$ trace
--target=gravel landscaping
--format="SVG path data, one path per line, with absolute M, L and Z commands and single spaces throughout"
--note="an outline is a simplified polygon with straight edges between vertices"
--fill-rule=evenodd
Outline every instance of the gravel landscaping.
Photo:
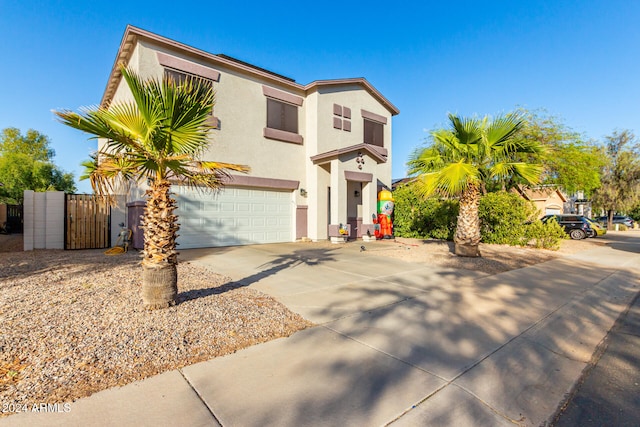
M 179 264 L 179 305 L 165 310 L 144 311 L 139 295 L 141 280 L 140 254 L 134 251 L 118 256 L 105 256 L 102 250 L 63 251 L 56 250 L 20 252 L 16 236 L 0 236 L 0 403 L 12 405 L 69 402 L 107 388 L 122 385 L 162 372 L 234 352 L 248 346 L 289 335 L 313 325 L 271 297 L 247 287 L 237 287 L 228 278 L 187 262 Z M 558 252 L 496 245 L 481 245 L 482 258 L 471 259 L 457 257 L 451 253 L 451 243 L 416 239 L 398 239 L 393 241 L 364 244 L 366 255 L 381 255 L 454 268 L 462 268 L 492 274 L 546 261 L 603 243 L 597 239 L 565 241 Z
M 291 334 L 312 324 L 269 296 L 248 288 L 236 288 L 227 278 L 189 263 L 179 264 L 179 305 L 165 310 L 145 311 L 139 298 L 141 270 L 138 252 L 117 256 L 105 256 L 102 250 L 60 251 L 37 251 L 0 253 L 0 401 L 3 405 L 51 403 L 72 401 L 110 387 L 122 385 L 162 372 L 234 352 L 242 348 Z
M 490 274 L 495 274 L 529 266 L 595 247 L 604 244 L 602 238 L 578 240 L 563 240 L 558 251 L 490 244 L 480 244 L 481 257 L 475 258 L 458 257 L 453 252 L 453 242 L 403 238 L 396 238 L 395 240 L 379 241 L 364 245 L 367 254 L 388 256 L 412 262 L 417 262 L 449 268 L 464 269 Z

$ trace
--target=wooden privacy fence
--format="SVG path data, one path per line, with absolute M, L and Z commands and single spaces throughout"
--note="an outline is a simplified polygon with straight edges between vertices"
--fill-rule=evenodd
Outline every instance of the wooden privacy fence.
M 65 206 L 65 249 L 93 249 L 106 248 L 110 247 L 110 222 L 111 210 L 107 198 L 99 196 L 82 194 L 67 194 Z

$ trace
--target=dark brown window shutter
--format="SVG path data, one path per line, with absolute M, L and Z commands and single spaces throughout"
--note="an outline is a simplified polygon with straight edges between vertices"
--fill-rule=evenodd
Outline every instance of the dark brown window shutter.
M 290 104 L 285 103 L 269 98 L 267 100 L 267 127 L 269 128 L 281 130 L 294 133 L 298 133 L 298 107 Z

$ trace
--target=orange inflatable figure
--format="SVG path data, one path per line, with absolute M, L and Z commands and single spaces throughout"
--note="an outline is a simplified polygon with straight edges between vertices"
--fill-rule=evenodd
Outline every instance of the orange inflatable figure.
M 374 226 L 374 235 L 377 241 L 378 240 L 384 238 L 381 231 L 380 218 L 381 215 L 372 214 L 372 219 Z
M 391 191 L 383 190 L 378 193 L 378 211 L 377 220 L 374 218 L 374 224 L 376 224 L 376 239 L 389 239 L 393 238 L 393 226 L 391 217 L 394 209 L 394 202 Z

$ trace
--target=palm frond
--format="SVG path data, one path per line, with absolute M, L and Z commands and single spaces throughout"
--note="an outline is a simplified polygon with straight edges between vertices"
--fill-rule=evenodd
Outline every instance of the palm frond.
M 538 182 L 542 167 L 535 162 L 544 151 L 537 141 L 516 137 L 524 122 L 519 114 L 515 113 L 504 116 L 500 116 L 492 121 L 487 117 L 479 118 L 462 118 L 449 113 L 450 128 L 432 131 L 430 135 L 431 139 L 427 146 L 414 151 L 411 155 L 407 164 L 410 175 L 421 176 L 423 189 L 448 195 L 463 191 L 470 184 L 480 182 L 495 184 L 496 180 L 507 184 L 513 178 L 531 183 Z
M 449 118 L 451 123 L 453 133 L 454 133 L 459 144 L 461 144 L 469 149 L 474 145 L 479 143 L 482 139 L 482 122 L 473 118 L 461 118 L 453 114 L 449 114 Z
M 521 129 L 524 124 L 524 119 L 517 114 L 512 114 L 504 116 L 500 116 L 494 119 L 486 128 L 484 135 L 488 145 L 494 147 L 502 145 L 506 143 L 513 142 L 513 138 L 517 132 Z
M 157 123 L 162 117 L 163 114 L 162 107 L 158 102 L 161 91 L 157 80 L 143 80 L 141 76 L 129 68 L 121 67 L 120 70 L 124 79 L 128 86 L 133 97 L 137 112 L 140 116 L 141 120 L 145 122 L 150 129 L 153 129 Z
M 417 149 L 413 151 L 408 162 L 408 166 L 409 168 L 408 173 L 413 176 L 414 175 L 438 169 L 444 165 L 444 161 L 438 150 L 433 147 L 426 147 L 428 148 Z
M 102 151 L 83 164 L 85 168 L 85 177 L 91 181 L 95 192 L 101 194 L 112 192 L 119 181 L 143 182 L 148 179 L 161 180 L 172 178 L 212 188 L 220 187 L 230 171 L 247 172 L 249 167 L 229 163 L 205 162 L 199 160 L 209 145 L 208 131 L 212 128 L 208 124 L 215 100 L 215 94 L 211 86 L 198 79 L 189 79 L 179 84 L 170 77 L 146 80 L 130 69 L 121 66 L 122 75 L 130 90 L 133 100 L 115 103 L 107 107 L 92 107 L 83 109 L 78 113 L 65 110 L 54 112 L 62 123 L 107 141 L 102 147 Z
M 438 175 L 436 187 L 439 193 L 446 196 L 453 196 L 459 194 L 472 183 L 478 182 L 480 179 L 480 170 L 474 165 L 463 161 L 447 165 L 442 169 Z

